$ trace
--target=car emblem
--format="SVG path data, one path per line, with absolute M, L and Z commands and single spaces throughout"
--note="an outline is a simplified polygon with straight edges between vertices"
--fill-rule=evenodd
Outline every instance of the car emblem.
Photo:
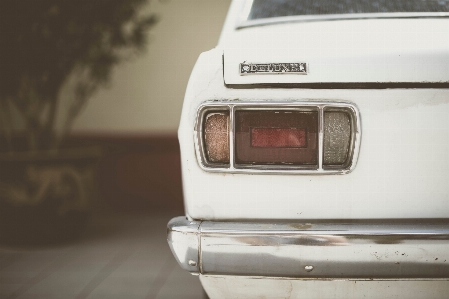
M 307 75 L 308 69 L 307 63 L 302 63 L 304 62 L 298 63 L 249 63 L 243 62 L 245 63 L 240 63 L 239 71 L 241 75 L 264 74 L 298 74 Z

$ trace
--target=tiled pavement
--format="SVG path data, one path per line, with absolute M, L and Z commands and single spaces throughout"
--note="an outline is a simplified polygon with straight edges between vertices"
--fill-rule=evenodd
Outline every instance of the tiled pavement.
M 203 299 L 202 289 L 197 277 L 192 276 L 178 266 L 171 253 L 166 241 L 166 225 L 172 214 L 158 215 L 132 215 L 124 216 L 110 215 L 93 218 L 80 239 L 63 245 L 31 248 L 27 247 L 17 248 L 0 245 L 0 298 L 17 299 L 34 298 L 74 298 L 79 299 L 112 298 L 170 299 L 176 298 L 191 299 Z

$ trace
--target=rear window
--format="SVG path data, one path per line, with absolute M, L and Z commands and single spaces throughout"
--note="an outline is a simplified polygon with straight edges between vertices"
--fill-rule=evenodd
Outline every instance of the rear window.
M 373 13 L 415 13 L 422 12 L 426 13 L 449 12 L 449 0 L 380 0 L 378 1 L 368 0 L 279 0 L 254 0 L 247 20 L 252 20 L 287 16 L 310 15 L 348 14 Z

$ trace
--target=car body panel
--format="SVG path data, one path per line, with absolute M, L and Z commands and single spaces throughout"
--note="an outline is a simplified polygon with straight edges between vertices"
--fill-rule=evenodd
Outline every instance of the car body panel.
M 227 88 L 223 83 L 221 58 L 223 49 L 217 48 L 201 55 L 194 69 L 187 90 L 179 130 L 184 188 L 184 201 L 187 215 L 192 218 L 209 220 L 232 219 L 356 219 L 379 218 L 449 218 L 449 187 L 447 173 L 449 166 L 449 89 L 328 89 L 262 88 Z M 324 101 L 347 101 L 358 106 L 361 116 L 362 130 L 361 145 L 357 166 L 351 173 L 344 175 L 288 175 L 211 173 L 200 169 L 195 152 L 194 126 L 198 107 L 206 101 L 305 101 L 309 100 Z
M 449 285 L 448 280 L 367 280 L 309 280 L 265 278 L 263 279 L 251 277 L 227 276 L 217 276 L 201 275 L 200 279 L 210 298 L 217 299 L 231 298 L 238 299 L 281 298 L 321 298 L 344 299 L 356 299 L 360 298 L 379 299 L 401 298 L 414 299 L 431 298 L 433 299 L 446 298 L 449 291 Z
M 178 261 L 184 269 L 200 276 L 201 282 L 211 298 L 446 298 L 449 291 L 447 268 L 446 250 L 447 230 L 436 241 L 425 234 L 416 239 L 411 236 L 429 223 L 446 223 L 449 218 L 449 30 L 449 20 L 445 18 L 360 19 L 302 22 L 295 21 L 250 27 L 239 27 L 244 20 L 241 12 L 250 1 L 237 0 L 232 3 L 217 47 L 201 54 L 191 74 L 186 93 L 178 133 L 180 144 L 186 218 L 172 220 L 180 225 L 175 232 L 169 223 L 169 243 Z M 210 103 L 253 103 L 349 103 L 360 111 L 361 139 L 357 163 L 351 172 L 337 175 L 294 173 L 243 173 L 210 171 L 200 166 L 199 145 L 195 131 L 199 108 Z M 301 240 L 308 232 L 308 223 L 367 223 L 366 239 L 354 241 L 339 247 L 291 243 L 292 239 Z M 252 63 L 307 63 L 308 74 L 259 74 L 240 76 L 239 63 Z M 409 239 L 390 242 L 370 234 L 371 223 L 408 223 L 418 226 L 410 230 Z M 340 274 L 338 267 L 347 269 L 344 262 L 359 258 L 371 268 L 350 268 L 354 276 Z M 313 237 L 322 240 L 342 236 L 337 224 L 328 234 L 317 229 Z M 282 228 L 288 222 L 299 231 L 282 230 L 265 234 L 253 226 Z M 309 279 L 303 271 L 306 259 L 328 272 L 316 271 Z M 290 254 L 302 268 L 296 272 L 294 261 L 276 269 L 268 268 L 290 259 Z M 412 252 L 413 260 L 398 254 L 400 248 Z M 400 229 L 393 225 L 387 239 L 398 235 Z M 389 272 L 370 278 L 370 269 Z M 248 254 L 248 258 L 231 256 L 242 252 Z M 421 274 L 419 268 L 423 264 L 426 268 Z M 212 230 L 218 225 L 222 231 Z M 331 257 L 335 252 L 337 263 Z
M 449 82 L 449 45 L 448 41 L 449 31 L 449 22 L 445 19 L 366 19 L 362 20 L 350 20 L 315 22 L 297 22 L 247 28 L 239 30 L 223 44 L 224 52 L 224 79 L 227 84 L 299 83 L 372 82 Z M 249 76 L 241 76 L 238 71 L 239 64 L 245 61 L 252 63 L 282 63 L 303 62 L 308 64 L 308 75 L 302 75 L 270 73 Z

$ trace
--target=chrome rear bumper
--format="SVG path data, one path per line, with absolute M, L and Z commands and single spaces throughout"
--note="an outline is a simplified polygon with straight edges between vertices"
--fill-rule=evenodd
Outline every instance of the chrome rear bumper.
M 168 222 L 168 242 L 173 253 L 181 267 L 193 274 L 226 275 L 328 279 L 346 278 L 353 279 L 410 279 L 417 278 L 430 279 L 449 278 L 449 221 L 444 220 L 421 222 L 417 220 L 397 222 L 357 221 L 332 223 L 328 222 L 307 223 L 303 222 L 288 223 L 284 222 L 230 222 L 190 221 L 183 217 L 177 217 Z

